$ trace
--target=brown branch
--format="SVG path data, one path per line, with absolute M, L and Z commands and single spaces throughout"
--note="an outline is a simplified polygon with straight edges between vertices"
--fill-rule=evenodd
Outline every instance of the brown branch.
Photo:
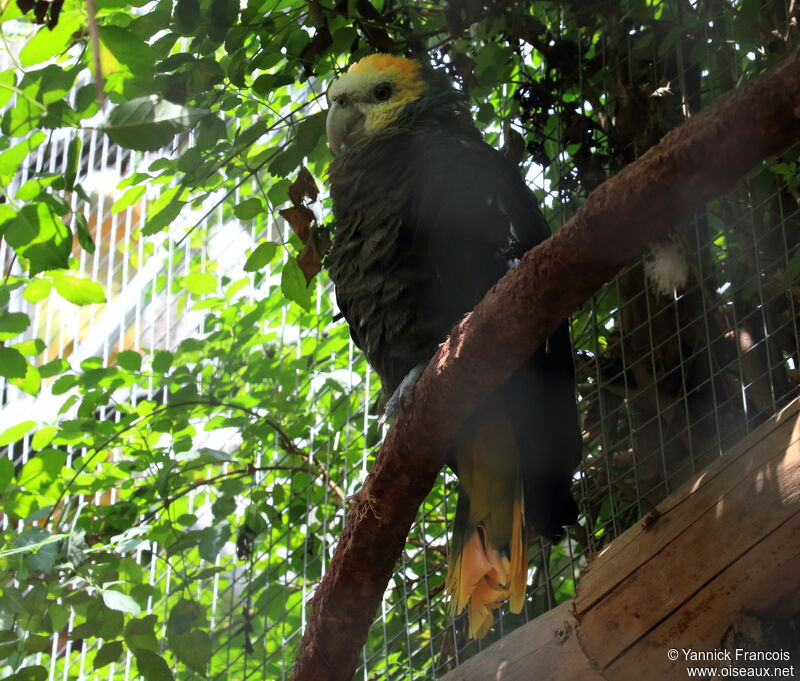
M 95 85 L 98 100 L 98 104 L 101 111 L 104 109 L 106 99 L 104 90 L 105 84 L 102 68 L 100 39 L 96 16 L 97 12 L 95 0 L 87 0 L 87 9 L 88 27 L 92 48 Z
M 535 248 L 492 289 L 474 311 L 457 326 L 429 364 L 416 386 L 413 400 L 390 429 L 356 504 L 349 512 L 346 525 L 329 568 L 313 597 L 311 614 L 304 633 L 292 677 L 293 681 L 346 681 L 351 679 L 359 652 L 417 512 L 443 464 L 447 448 L 460 424 L 573 312 L 626 264 L 677 223 L 729 188 L 754 165 L 800 139 L 800 49 L 780 65 L 731 93 L 668 134 L 660 143 L 594 191 L 584 205 L 558 233 Z

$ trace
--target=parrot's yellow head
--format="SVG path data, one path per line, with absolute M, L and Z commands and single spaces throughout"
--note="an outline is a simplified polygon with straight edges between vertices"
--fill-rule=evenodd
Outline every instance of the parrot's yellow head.
M 384 131 L 396 123 L 408 106 L 418 101 L 429 87 L 426 77 L 426 70 L 420 63 L 406 58 L 385 54 L 375 54 L 363 58 L 351 66 L 348 72 L 335 81 L 328 90 L 329 110 L 327 118 L 327 135 L 332 151 L 336 154 L 346 147 Z

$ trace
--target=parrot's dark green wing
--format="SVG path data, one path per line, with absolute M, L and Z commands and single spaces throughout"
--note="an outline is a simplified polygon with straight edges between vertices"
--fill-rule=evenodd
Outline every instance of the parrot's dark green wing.
M 533 194 L 521 178 L 517 168 L 476 136 L 437 130 L 420 134 L 414 201 L 414 214 L 410 222 L 416 226 L 415 238 L 439 277 L 439 305 L 456 319 L 475 306 L 485 293 L 524 252 L 551 235 Z M 539 534 L 551 540 L 563 535 L 563 525 L 575 522 L 577 510 L 569 493 L 573 471 L 581 459 L 582 446 L 578 429 L 573 362 L 568 326 L 564 323 L 547 342 L 503 387 L 499 394 L 514 429 L 520 453 L 528 521 Z

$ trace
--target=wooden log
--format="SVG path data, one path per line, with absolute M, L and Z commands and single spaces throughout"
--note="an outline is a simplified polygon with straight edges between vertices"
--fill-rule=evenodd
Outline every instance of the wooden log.
M 682 649 L 717 650 L 730 624 L 745 613 L 787 619 L 800 611 L 800 398 L 750 434 L 692 480 L 665 499 L 648 519 L 628 530 L 603 550 L 587 568 L 574 598 L 515 631 L 445 676 L 441 681 L 586 681 L 597 679 L 612 681 L 654 681 L 687 678 L 686 666 L 715 666 L 685 661 Z M 800 665 L 800 659 L 765 663 L 767 667 Z M 677 661 L 667 658 L 671 648 L 680 652 Z

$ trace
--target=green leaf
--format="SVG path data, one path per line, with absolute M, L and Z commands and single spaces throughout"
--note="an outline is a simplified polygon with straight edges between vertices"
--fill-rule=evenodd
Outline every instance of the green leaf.
M 103 668 L 114 662 L 118 661 L 122 655 L 124 651 L 123 643 L 120 641 L 112 641 L 103 645 L 95 656 L 93 663 L 93 667 L 95 670 Z
M 149 236 L 161 231 L 172 223 L 178 216 L 185 205 L 185 201 L 176 200 L 157 213 L 153 217 L 148 219 L 141 231 L 142 235 Z
M 54 395 L 62 395 L 78 383 L 78 376 L 71 374 L 65 374 L 57 379 L 52 385 L 51 390 Z
M 56 290 L 63 298 L 76 305 L 82 305 L 102 303 L 106 302 L 106 298 L 102 286 L 98 283 L 89 279 L 76 277 L 60 273 L 53 273 L 51 277 Z
M 123 350 L 118 353 L 116 359 L 118 365 L 124 369 L 131 371 L 138 371 L 141 369 L 142 359 L 141 355 L 135 351 L 127 350 Z
M 13 137 L 25 135 L 33 131 L 39 124 L 40 119 L 47 109 L 44 104 L 35 99 L 39 86 L 37 81 L 32 82 L 24 77 L 20 84 L 20 88 L 17 92 L 16 102 L 13 107 L 7 109 L 3 115 L 1 128 L 4 133 Z
M 201 557 L 209 562 L 215 561 L 222 548 L 229 538 L 231 533 L 229 522 L 225 519 L 208 528 L 201 530 L 201 537 L 198 548 Z
M 211 0 L 207 26 L 208 37 L 215 42 L 223 42 L 227 36 L 228 30 L 235 22 L 238 16 L 239 10 L 239 0 Z
M 290 258 L 283 267 L 281 278 L 281 287 L 286 298 L 295 302 L 305 309 L 309 309 L 311 302 L 311 290 L 306 281 L 305 276 L 294 258 Z
M 146 681 L 174 681 L 174 677 L 169 667 L 165 661 L 161 656 L 150 650 L 142 649 L 134 649 L 134 653 L 139 671 Z
M 197 295 L 214 293 L 217 290 L 218 280 L 217 276 L 211 273 L 199 272 L 187 275 L 180 280 L 180 285 L 190 292 Z
M 178 659 L 199 674 L 205 675 L 213 650 L 213 643 L 209 635 L 205 631 L 196 630 L 169 636 L 169 642 L 170 648 Z
M 31 442 L 32 449 L 40 450 L 48 446 L 58 431 L 57 427 L 50 425 L 46 425 L 39 429 L 33 436 Z
M 75 219 L 76 232 L 79 243 L 85 251 L 91 254 L 95 253 L 95 245 L 92 237 L 89 231 L 87 221 L 85 217 L 82 213 L 77 213 L 74 215 Z
M 19 640 L 15 631 L 11 630 L 0 630 L 0 660 L 7 658 L 16 651 L 19 644 Z
M 154 151 L 169 143 L 176 133 L 191 129 L 196 123 L 210 113 L 206 110 L 180 106 L 151 95 L 137 98 L 120 104 L 112 110 L 101 129 L 105 132 L 113 142 L 125 148 L 143 151 Z
M 244 271 L 249 272 L 257 271 L 265 266 L 272 261 L 276 254 L 278 249 L 278 244 L 271 242 L 261 242 L 247 259 L 244 265 Z
M 38 370 L 30 364 L 26 362 L 25 373 L 24 377 L 20 378 L 10 378 L 9 382 L 30 395 L 37 396 L 41 387 L 41 376 Z M 0 355 L 0 363 L 2 360 L 2 355 Z
M 155 352 L 152 364 L 153 372 L 164 374 L 169 370 L 173 361 L 173 355 L 171 352 L 164 350 L 160 350 Z
M 25 602 L 21 591 L 10 584 L 7 584 L 2 587 L 2 596 L 0 596 L 0 609 L 5 614 L 9 614 L 20 615 L 25 613 Z
M 0 72 L 0 109 L 4 108 L 10 100 L 14 93 L 13 89 L 16 84 L 15 69 L 12 68 L 2 72 Z M 0 24 L 5 19 L 5 15 L 0 18 Z M 6 6 L 6 10 L 8 10 L 10 6 Z
M 58 554 L 57 542 L 64 535 L 52 535 L 44 529 L 37 527 L 31 527 L 14 537 L 14 547 L 26 550 L 26 563 L 34 570 L 40 570 L 48 573 L 54 567 Z M 24 599 L 36 601 L 35 594 L 29 592 Z M 26 604 L 26 609 L 30 609 L 30 604 Z M 28 465 L 36 460 L 30 459 Z M 38 608 L 38 602 L 34 607 Z
M 42 300 L 48 296 L 52 287 L 52 283 L 49 279 L 37 278 L 28 283 L 23 293 L 23 298 L 30 303 L 36 303 Z
M 0 341 L 9 340 L 22 333 L 30 326 L 30 317 L 26 314 L 19 311 L 14 313 L 0 313 Z
M 5 677 L 5 681 L 45 681 L 49 678 L 48 670 L 39 664 L 34 666 L 24 667 L 17 672 L 9 676 Z
M 17 173 L 20 164 L 28 155 L 32 151 L 38 147 L 46 138 L 45 132 L 37 131 L 31 135 L 31 136 L 19 143 L 0 153 L 0 175 L 12 175 Z
M 304 118 L 297 129 L 295 140 L 298 150 L 303 156 L 308 156 L 314 149 L 319 141 L 325 138 L 326 112 L 319 112 Z
M 64 223 L 54 215 L 52 209 L 43 202 L 22 206 L 16 217 L 6 223 L 6 240 L 20 255 L 30 259 L 30 276 L 45 270 L 65 269 L 68 265 L 72 244 L 71 233 Z
M 202 18 L 199 0 L 177 0 L 173 12 L 173 25 L 176 33 L 183 36 L 193 36 L 198 34 L 202 25 Z
M 244 149 L 252 145 L 258 138 L 267 133 L 268 129 L 267 124 L 262 120 L 260 120 L 255 123 L 244 130 L 237 135 L 235 143 L 238 149 Z
M 26 374 L 27 362 L 21 353 L 16 349 L 0 346 L 0 376 L 10 379 L 22 379 Z
M 58 478 L 66 459 L 66 453 L 60 450 L 50 448 L 42 451 L 35 457 L 29 459 L 20 470 L 17 476 L 18 485 L 34 490 L 42 489 Z
M 79 29 L 79 16 L 66 17 L 62 16 L 58 24 L 53 30 L 43 25 L 34 36 L 26 41 L 19 54 L 19 62 L 22 67 L 29 67 L 44 62 L 65 50 L 71 42 L 73 33 Z
M 279 153 L 269 165 L 269 172 L 274 175 L 280 177 L 286 177 L 301 165 L 303 155 L 297 145 L 292 145 L 287 149 Z
M 188 632 L 200 626 L 204 626 L 207 624 L 205 611 L 201 605 L 193 601 L 186 599 L 182 599 L 174 605 L 170 611 L 167 622 L 167 635 L 171 636 Z
M 42 378 L 50 378 L 69 369 L 69 364 L 63 358 L 58 358 L 38 367 Z
M 81 153 L 82 141 L 78 135 L 75 135 L 70 142 L 68 149 L 67 164 L 64 173 L 65 188 L 68 192 L 73 190 L 78 170 Z
M 25 651 L 32 654 L 48 652 L 52 647 L 53 640 L 49 637 L 32 634 L 29 634 L 24 643 L 24 647 Z
M 99 33 L 101 41 L 118 62 L 124 65 L 136 76 L 145 75 L 154 71 L 155 55 L 152 47 L 139 37 L 127 29 L 114 25 L 104 25 L 99 27 Z
M 158 650 L 158 643 L 153 629 L 157 619 L 157 615 L 148 615 L 141 618 L 131 620 L 126 626 L 124 636 L 126 644 L 133 650 L 140 649 L 145 649 L 153 651 Z
M 10 345 L 22 354 L 26 356 L 36 356 L 42 353 L 46 347 L 43 341 L 38 338 L 35 338 Z
M 73 88 L 77 72 L 75 69 L 67 70 L 56 64 L 50 64 L 40 71 L 40 86 L 37 95 L 37 99 L 46 105 L 57 105 L 64 104 L 64 100 Z M 57 110 L 57 106 L 47 108 L 50 114 Z
M 117 213 L 127 208 L 140 200 L 144 196 L 146 189 L 146 185 L 142 185 L 129 188 L 120 198 L 116 200 L 111 209 L 112 213 Z
M 31 201 L 38 198 L 49 203 L 59 216 L 67 213 L 69 209 L 68 204 L 59 196 L 52 194 L 43 193 L 45 189 L 57 183 L 62 180 L 61 174 L 52 174 L 48 176 L 40 175 L 25 182 L 16 192 L 15 198 L 21 201 Z
M 265 212 L 260 198 L 252 197 L 241 202 L 234 207 L 234 215 L 241 220 L 249 220 Z
M 15 425 L 0 433 L 0 447 L 8 445 L 21 439 L 37 425 L 35 421 L 28 420 Z
M 0 494 L 4 491 L 13 478 L 15 472 L 14 465 L 9 458 L 3 457 L 5 458 L 0 458 Z
M 126 594 L 113 590 L 102 590 L 101 592 L 103 601 L 108 608 L 122 612 L 138 615 L 141 609 L 137 602 L 132 598 Z
M 295 78 L 291 75 L 287 74 L 262 74 L 256 78 L 252 85 L 252 89 L 258 94 L 262 96 L 271 96 L 277 88 L 283 87 L 291 84 L 295 82 Z

